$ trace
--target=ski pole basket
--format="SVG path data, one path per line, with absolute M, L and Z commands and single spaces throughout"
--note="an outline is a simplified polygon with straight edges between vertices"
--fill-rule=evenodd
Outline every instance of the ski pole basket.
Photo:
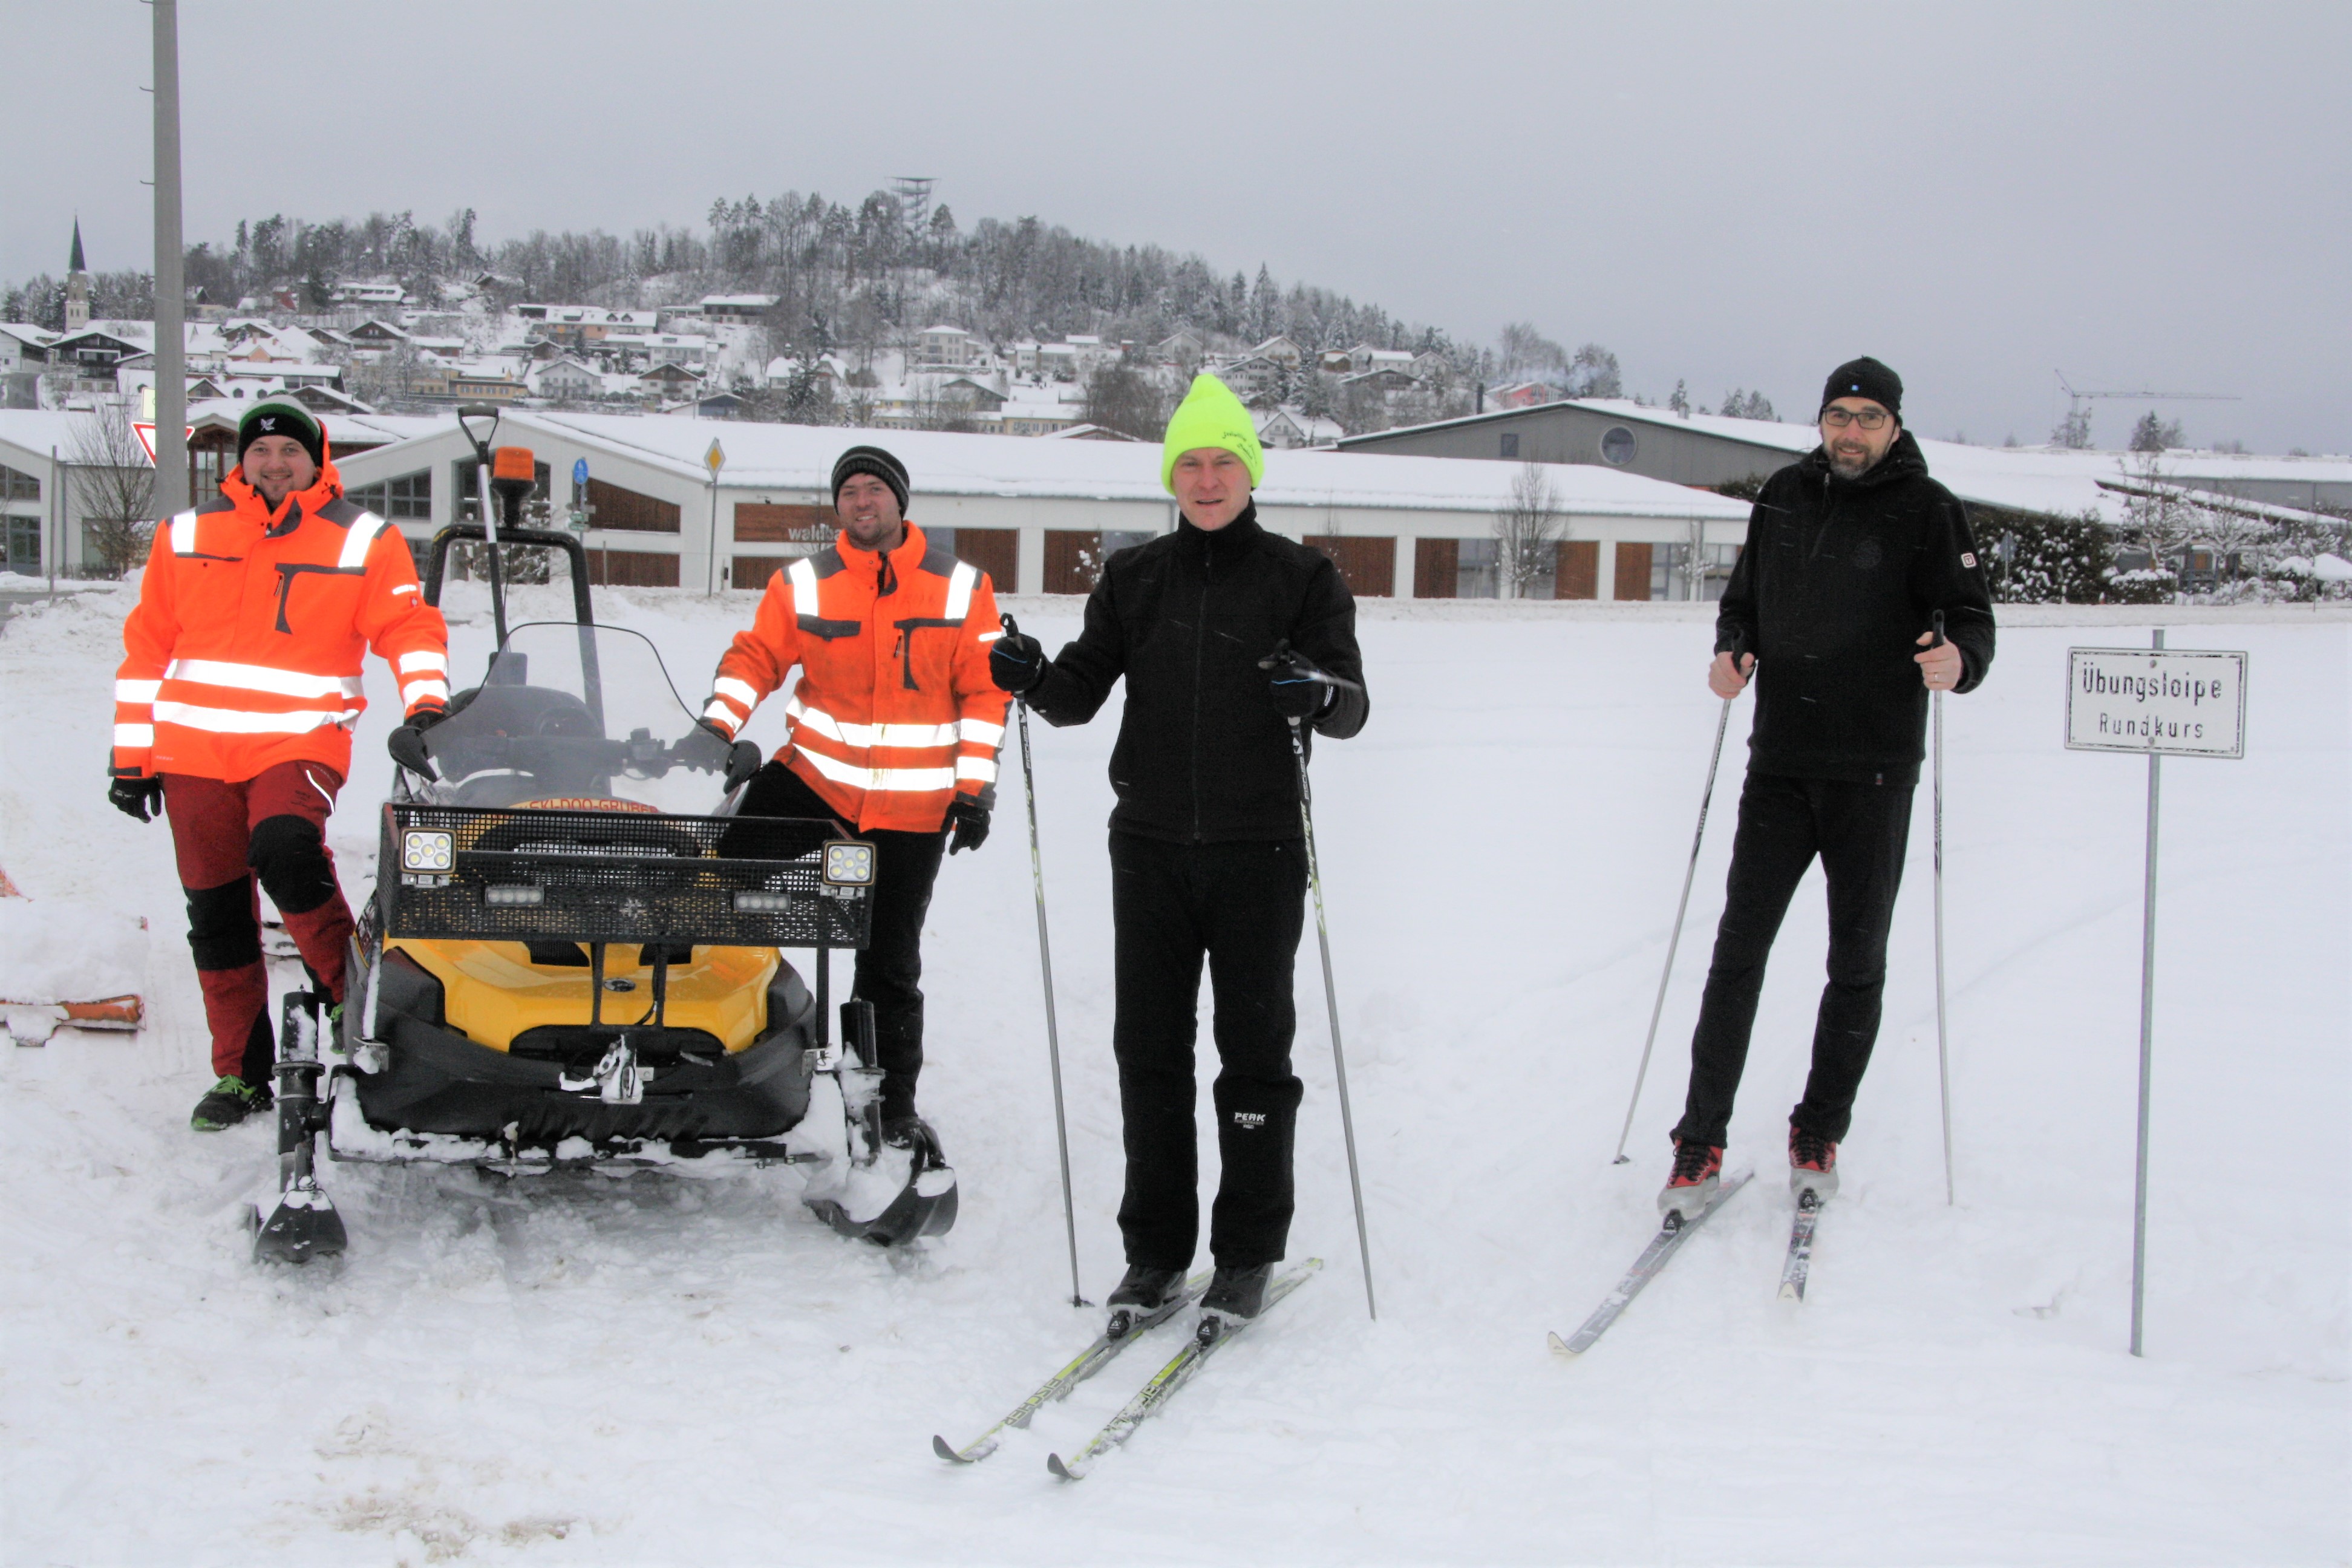
M 840 825 L 826 820 L 688 816 L 608 809 L 463 807 L 394 801 L 383 807 L 377 883 L 382 931 L 389 937 L 863 949 L 868 941 L 877 858 L 870 843 L 844 837 Z

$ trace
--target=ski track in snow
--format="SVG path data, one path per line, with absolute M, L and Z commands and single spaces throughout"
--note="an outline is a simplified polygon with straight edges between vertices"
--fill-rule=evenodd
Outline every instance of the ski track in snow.
M 467 1171 L 328 1165 L 353 1250 L 305 1272 L 253 1267 L 241 1210 L 274 1180 L 268 1127 L 196 1137 L 184 1118 L 208 1075 L 166 832 L 113 814 L 101 778 L 122 593 L 25 610 L 0 630 L 0 864 L 35 900 L 89 901 L 148 917 L 148 1029 L 0 1051 L 0 1180 L 5 1181 L 0 1557 L 10 1563 L 2163 1563 L 2347 1562 L 2349 1218 L 2310 1185 L 2351 1110 L 2352 626 L 2194 625 L 2172 643 L 2252 650 L 2248 760 L 2167 766 L 2147 1360 L 2126 1356 L 2144 764 L 2060 750 L 2064 647 L 2144 638 L 2114 626 L 2007 631 L 1990 688 L 1948 703 L 1948 900 L 1958 1207 L 1944 1206 L 1937 1104 L 1926 784 L 1894 935 L 1885 1028 L 1802 1308 L 1773 1300 L 1787 1225 L 1783 1119 L 1801 1089 L 1825 943 L 1817 873 L 1793 903 L 1767 986 L 1729 1158 L 1759 1173 L 1582 1362 L 1545 1353 L 1598 1302 L 1648 1236 L 1727 858 L 1744 753 L 1730 744 L 1629 1165 L 1611 1167 L 1694 818 L 1716 705 L 1700 685 L 1707 633 L 1689 619 L 1365 619 L 1372 723 L 1316 753 L 1318 819 L 1383 1319 L 1365 1321 L 1314 942 L 1299 955 L 1300 1209 L 1291 1252 L 1331 1266 L 1076 1488 L 1046 1476 L 1177 1344 L 1173 1325 L 969 1471 L 933 1459 L 930 1434 L 968 1439 L 1086 1341 L 1097 1314 L 1070 1310 L 1014 743 L 991 847 L 947 863 L 929 924 L 931 1060 L 923 1095 L 963 1182 L 959 1228 L 903 1258 L 844 1244 L 798 1205 L 798 1174 L 483 1181 Z M 1087 1289 L 1097 1301 L 1118 1270 L 1104 769 L 1117 713 L 1079 731 L 1034 724 Z M 751 603 L 599 591 L 599 615 L 654 636 L 689 700 Z M 348 892 L 368 887 L 394 690 L 373 660 L 356 773 L 331 830 Z M 1013 606 L 1052 647 L 1076 630 L 1067 601 Z M 488 616 L 460 597 L 459 668 L 479 668 Z M 772 702 L 750 732 L 771 747 L 782 726 Z

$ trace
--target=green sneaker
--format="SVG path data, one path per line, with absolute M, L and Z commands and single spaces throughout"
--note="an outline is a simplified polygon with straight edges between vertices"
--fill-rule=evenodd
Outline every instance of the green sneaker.
M 254 1113 L 270 1109 L 274 1100 L 267 1085 L 252 1085 L 236 1077 L 223 1076 L 198 1102 L 191 1117 L 192 1129 L 201 1131 L 220 1131 L 236 1124 Z

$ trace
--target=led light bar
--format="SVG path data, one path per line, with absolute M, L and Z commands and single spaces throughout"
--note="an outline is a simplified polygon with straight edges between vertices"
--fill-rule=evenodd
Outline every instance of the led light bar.
M 825 842 L 823 878 L 825 883 L 835 886 L 870 886 L 875 879 L 875 847 L 869 842 L 849 840 Z
M 452 868 L 454 862 L 454 841 L 452 833 L 445 830 L 408 830 L 403 834 L 401 858 L 404 870 L 446 872 Z

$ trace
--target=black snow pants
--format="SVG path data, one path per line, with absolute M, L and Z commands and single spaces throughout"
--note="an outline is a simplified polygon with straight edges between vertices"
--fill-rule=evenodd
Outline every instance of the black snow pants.
M 1294 959 L 1302 931 L 1307 873 L 1304 840 L 1179 844 L 1114 831 L 1109 839 L 1115 926 L 1116 1014 L 1113 1042 L 1119 1074 L 1127 1173 L 1118 1219 L 1129 1265 L 1185 1269 L 1195 1256 L 1199 1227 L 1194 1052 L 1200 978 L 1205 954 L 1214 997 L 1213 1033 L 1221 1067 L 1213 1089 L 1223 1176 L 1212 1210 L 1210 1253 L 1220 1266 L 1244 1267 L 1281 1260 L 1295 1205 L 1292 1164 L 1295 1122 L 1304 1089 L 1291 1068 Z
M 1745 1063 L 1769 952 L 1797 885 L 1817 854 L 1826 876 L 1829 931 L 1828 981 L 1822 995 L 1805 1095 L 1791 1112 L 1791 1125 L 1835 1142 L 1846 1136 L 1853 1101 L 1871 1056 L 1881 1020 L 1888 933 L 1906 856 L 1914 787 L 1751 773 L 1743 789 L 1722 917 L 1695 1037 L 1685 1110 L 1674 1133 L 1687 1142 L 1723 1146 Z
M 915 1114 L 916 1086 L 923 1062 L 924 998 L 920 988 L 922 929 L 947 842 L 946 833 L 866 829 L 856 836 L 877 846 L 877 863 L 869 945 L 856 954 L 852 997 L 873 1005 L 879 1066 L 885 1075 L 880 1094 L 885 1122 Z M 770 762 L 755 775 L 738 808 L 740 816 L 833 818 L 836 813 L 804 780 L 780 763 Z

